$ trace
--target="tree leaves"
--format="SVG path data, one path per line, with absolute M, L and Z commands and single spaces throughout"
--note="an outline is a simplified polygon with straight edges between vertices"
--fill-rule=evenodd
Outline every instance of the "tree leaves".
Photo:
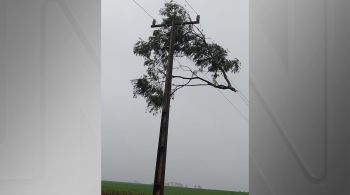
M 151 113 L 152 111 L 155 115 L 158 112 L 162 105 L 163 93 L 162 86 L 159 84 L 150 82 L 150 79 L 145 75 L 144 74 L 141 78 L 132 80 L 134 90 L 133 94 L 135 98 L 139 95 L 143 96 L 146 99 L 148 111 Z
M 199 28 L 193 25 L 175 25 L 176 35 L 174 45 L 174 56 L 181 56 L 186 57 L 194 62 L 195 69 L 187 66 L 187 70 L 182 73 L 191 72 L 191 77 L 172 76 L 176 79 L 188 80 L 185 84 L 179 84 L 173 89 L 172 98 L 174 98 L 175 91 L 186 86 L 204 86 L 208 85 L 220 89 L 227 89 L 236 92 L 237 90 L 233 88 L 227 76 L 228 72 L 238 73 L 240 69 L 240 62 L 237 58 L 233 60 L 227 59 L 228 51 L 215 43 L 207 43 L 205 36 Z M 140 56 L 144 58 L 144 66 L 147 67 L 146 74 L 137 79 L 132 80 L 134 97 L 140 96 L 144 97 L 147 103 L 147 108 L 150 113 L 156 114 L 162 106 L 163 92 L 162 86 L 165 81 L 165 73 L 168 56 L 170 32 L 170 27 L 165 26 L 154 30 L 152 34 L 147 41 L 141 39 L 136 42 L 133 51 L 135 55 Z M 160 9 L 160 13 L 163 17 L 162 24 L 171 25 L 172 20 L 178 24 L 192 20 L 184 7 L 171 1 L 166 3 L 164 8 Z M 213 73 L 211 81 L 207 79 L 200 77 L 199 74 L 204 72 Z M 220 84 L 217 79 L 222 76 L 226 84 Z M 191 84 L 192 81 L 201 81 L 202 83 Z

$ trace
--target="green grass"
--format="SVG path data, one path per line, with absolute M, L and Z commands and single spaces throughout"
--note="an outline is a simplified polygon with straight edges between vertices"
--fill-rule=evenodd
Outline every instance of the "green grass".
M 152 195 L 152 185 L 148 184 L 124 183 L 126 182 L 103 181 L 102 182 L 102 193 L 115 192 L 119 192 L 120 195 L 125 195 L 123 194 L 132 195 Z M 170 187 L 166 186 L 165 189 L 165 195 L 248 195 L 248 193 L 246 192 L 236 192 L 228 191 L 216 190 L 200 189 L 190 188 L 174 187 Z

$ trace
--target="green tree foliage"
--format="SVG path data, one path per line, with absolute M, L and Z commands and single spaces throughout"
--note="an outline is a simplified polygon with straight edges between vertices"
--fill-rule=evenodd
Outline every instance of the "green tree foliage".
M 209 86 L 221 89 L 230 90 L 237 93 L 237 91 L 232 85 L 227 75 L 229 73 L 235 73 L 239 72 L 241 62 L 237 59 L 227 60 L 228 50 L 215 43 L 208 43 L 203 31 L 194 25 L 176 25 L 175 28 L 174 56 L 178 58 L 186 58 L 193 62 L 189 65 L 176 67 L 177 71 L 173 76 L 172 99 L 176 91 L 184 87 L 203 86 Z M 160 9 L 160 15 L 163 16 L 162 23 L 168 26 L 156 28 L 146 41 L 141 39 L 135 44 L 133 51 L 135 55 L 140 56 L 144 58 L 144 65 L 146 68 L 146 73 L 139 78 L 132 80 L 134 97 L 140 96 L 144 97 L 147 103 L 148 112 L 156 114 L 161 109 L 163 97 L 163 86 L 165 82 L 166 70 L 166 66 L 168 59 L 168 54 L 170 42 L 171 24 L 173 20 L 176 24 L 180 24 L 186 21 L 192 21 L 190 16 L 184 7 L 171 1 L 166 3 L 164 8 Z

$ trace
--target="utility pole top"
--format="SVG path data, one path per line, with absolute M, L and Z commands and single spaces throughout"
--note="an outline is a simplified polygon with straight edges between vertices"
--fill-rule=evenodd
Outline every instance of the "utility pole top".
M 197 15 L 196 20 L 197 21 L 192 21 L 180 23 L 174 23 L 174 25 L 179 25 L 194 24 L 199 24 L 200 22 L 200 15 Z M 152 22 L 151 28 L 160 27 L 168 26 L 172 26 L 172 24 L 171 23 L 167 24 L 156 24 L 156 20 L 154 19 Z

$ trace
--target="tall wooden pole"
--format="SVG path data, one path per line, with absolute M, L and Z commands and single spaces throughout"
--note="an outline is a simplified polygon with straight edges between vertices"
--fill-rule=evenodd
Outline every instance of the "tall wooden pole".
M 167 141 L 168 135 L 169 113 L 170 109 L 170 104 L 171 86 L 172 80 L 173 58 L 173 51 L 175 32 L 176 27 L 172 21 L 171 30 L 169 50 L 168 60 L 166 68 L 166 75 L 165 88 L 164 92 L 161 118 L 160 129 L 157 156 L 155 175 L 154 180 L 153 195 L 163 195 L 164 193 L 165 168 L 166 164 Z
M 167 143 L 168 135 L 169 115 L 170 107 L 171 91 L 172 79 L 173 61 L 174 47 L 176 28 L 177 25 L 191 24 L 195 24 L 199 23 L 199 16 L 197 16 L 197 20 L 194 22 L 188 22 L 177 24 L 172 21 L 171 26 L 170 42 L 169 47 L 169 51 L 168 60 L 166 68 L 166 77 L 164 93 L 163 98 L 161 118 L 159 138 L 158 145 L 156 165 L 155 172 L 153 190 L 153 195 L 164 195 L 164 189 L 165 173 L 166 161 Z M 163 24 L 157 26 L 154 20 L 151 27 L 159 27 L 166 26 Z

